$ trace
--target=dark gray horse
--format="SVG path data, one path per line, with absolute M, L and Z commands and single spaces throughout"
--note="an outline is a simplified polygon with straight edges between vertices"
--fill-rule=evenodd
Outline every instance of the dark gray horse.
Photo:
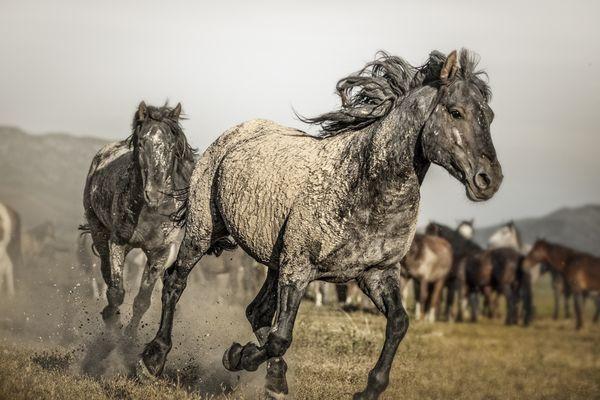
M 107 145 L 97 153 L 92 162 L 87 178 L 84 194 L 84 206 L 87 223 L 86 229 L 91 232 L 95 248 L 100 258 L 102 276 L 106 283 L 108 304 L 101 313 L 107 326 L 116 327 L 119 321 L 118 310 L 124 299 L 123 266 L 125 257 L 132 248 L 141 248 L 149 259 L 141 282 L 141 286 L 133 304 L 133 314 L 126 331 L 128 335 L 134 336 L 143 315 L 149 307 L 153 288 L 157 279 L 166 267 L 175 259 L 182 236 L 181 230 L 169 218 L 181 205 L 173 194 L 182 188 L 187 187 L 194 163 L 194 150 L 190 147 L 179 123 L 181 108 L 179 103 L 175 108 L 146 106 L 142 101 L 134 117 L 131 136 L 126 140 Z
M 377 398 L 388 385 L 390 368 L 397 348 L 408 329 L 408 317 L 401 302 L 399 262 L 407 252 L 415 232 L 420 196 L 420 187 L 431 162 L 441 165 L 466 187 L 467 196 L 476 202 L 490 199 L 500 186 L 502 175 L 489 130 L 494 115 L 488 104 L 489 88 L 474 69 L 476 62 L 467 50 L 446 57 L 438 52 L 432 53 L 426 65 L 416 68 L 400 58 L 384 54 L 359 72 L 338 82 L 337 88 L 342 101 L 342 109 L 306 121 L 321 124 L 323 132 L 319 138 L 264 120 L 253 120 L 234 127 L 215 141 L 199 159 L 191 179 L 187 208 L 185 236 L 176 261 L 165 273 L 161 324 L 156 336 L 145 348 L 137 371 L 141 374 L 160 375 L 172 345 L 171 334 L 175 306 L 186 285 L 187 276 L 197 262 L 217 241 L 231 235 L 246 252 L 270 268 L 264 285 L 246 312 L 260 344 L 234 344 L 224 353 L 223 362 L 227 369 L 252 371 L 267 360 L 267 394 L 277 397 L 287 393 L 283 356 L 291 343 L 295 318 L 304 292 L 311 281 L 346 282 L 354 278 L 387 319 L 386 339 L 380 357 L 369 376 L 366 389 L 354 397 L 361 399 Z

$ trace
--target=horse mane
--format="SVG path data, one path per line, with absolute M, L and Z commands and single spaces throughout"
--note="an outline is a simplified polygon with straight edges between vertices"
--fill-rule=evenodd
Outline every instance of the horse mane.
M 147 118 L 166 124 L 175 136 L 176 140 L 175 145 L 176 173 L 182 176 L 184 182 L 188 182 L 191 176 L 195 162 L 195 157 L 197 153 L 197 149 L 193 148 L 188 142 L 180 122 L 184 117 L 173 118 L 172 114 L 173 108 L 169 107 L 167 102 L 161 107 L 147 106 Z M 137 145 L 137 134 L 144 120 L 139 120 L 137 110 L 133 118 L 132 129 L 132 134 L 126 140 L 129 147 L 135 149 Z
M 310 119 L 296 114 L 301 121 L 321 126 L 320 137 L 329 137 L 348 131 L 357 131 L 370 125 L 388 115 L 392 109 L 402 101 L 410 91 L 416 88 L 428 85 L 438 86 L 442 83 L 439 78 L 441 70 L 446 60 L 446 56 L 438 51 L 431 52 L 425 64 L 416 67 L 399 57 L 390 55 L 384 51 L 378 51 L 375 60 L 368 63 L 359 71 L 339 80 L 336 86 L 336 91 L 341 100 L 341 108 Z M 475 84 L 487 101 L 491 98 L 491 90 L 485 81 L 480 78 L 485 72 L 476 70 L 479 58 L 476 54 L 461 48 L 459 58 L 460 67 L 452 80 L 467 80 Z

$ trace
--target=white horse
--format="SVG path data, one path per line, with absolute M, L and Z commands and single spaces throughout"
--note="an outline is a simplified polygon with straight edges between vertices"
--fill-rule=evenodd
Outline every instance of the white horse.
M 8 207 L 1 203 L 0 204 L 0 291 L 6 286 L 6 292 L 10 298 L 15 294 L 14 284 L 14 264 L 9 253 L 9 245 L 13 239 L 14 225 L 13 219 Z
M 533 245 L 523 243 L 520 232 L 513 221 L 510 221 L 494 232 L 488 240 L 488 248 L 492 249 L 504 247 L 508 247 L 518 251 L 519 252 L 524 255 L 528 254 Z M 541 264 L 538 263 L 530 269 L 532 282 L 535 283 L 538 279 L 541 273 Z

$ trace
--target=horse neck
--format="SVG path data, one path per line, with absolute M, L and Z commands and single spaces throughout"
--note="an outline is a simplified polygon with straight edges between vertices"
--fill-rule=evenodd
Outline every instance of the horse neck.
M 420 134 L 423 126 L 429 116 L 429 111 L 436 94 L 436 90 L 430 87 L 418 88 L 411 93 L 383 119 L 367 129 L 371 129 L 367 143 L 367 174 L 370 179 L 387 181 L 401 179 L 408 173 L 415 173 L 421 185 L 430 163 L 425 159 L 421 149 Z
M 564 270 L 565 264 L 566 259 L 568 255 L 566 254 L 565 249 L 556 246 L 546 245 L 544 255 L 544 259 L 542 260 L 551 265 L 556 271 L 561 272 Z

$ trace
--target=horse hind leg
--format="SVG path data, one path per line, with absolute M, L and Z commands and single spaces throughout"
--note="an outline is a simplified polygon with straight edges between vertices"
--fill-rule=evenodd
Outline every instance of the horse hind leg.
M 600 293 L 597 293 L 595 296 L 595 313 L 593 318 L 593 322 L 597 324 L 600 318 Z
M 387 320 L 385 341 L 377 363 L 369 373 L 366 388 L 361 392 L 355 394 L 353 399 L 376 399 L 387 387 L 389 383 L 389 373 L 398 347 L 409 327 L 409 319 L 402 303 L 402 296 L 399 281 L 399 271 L 395 269 L 383 270 L 372 269 L 364 273 L 359 280 L 360 287 L 366 295 L 370 297 L 380 311 L 385 315 Z
M 583 300 L 583 296 L 581 292 L 582 291 L 576 291 L 573 293 L 574 303 L 575 312 L 576 324 L 576 329 L 578 330 L 582 328 L 583 324 L 583 317 L 582 313 L 583 304 L 582 306 Z
M 313 272 L 313 266 L 307 261 L 303 264 L 295 260 L 291 262 L 284 262 L 279 271 L 279 280 L 277 284 L 277 307 L 275 323 L 270 330 L 264 343 L 259 347 L 253 343 L 249 343 L 243 346 L 237 343 L 233 343 L 223 356 L 223 364 L 229 371 L 237 371 L 241 370 L 254 371 L 264 362 L 270 359 L 283 357 L 285 353 L 291 344 L 293 328 L 298 309 Z
M 269 268 L 266 279 L 256 298 L 249 304 L 246 310 L 246 315 L 261 346 L 265 345 L 273 322 L 273 318 L 277 307 L 277 293 L 278 271 Z M 287 365 L 283 357 L 274 357 L 267 361 L 266 371 L 265 396 L 268 398 L 280 398 L 288 393 L 288 387 L 286 377 Z

